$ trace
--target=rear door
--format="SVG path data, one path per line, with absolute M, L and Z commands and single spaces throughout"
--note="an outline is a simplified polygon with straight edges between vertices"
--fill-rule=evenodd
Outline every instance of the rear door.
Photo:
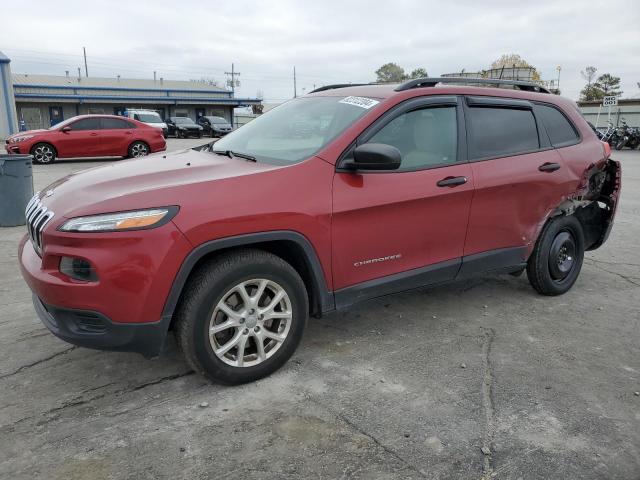
M 488 97 L 470 97 L 466 97 L 465 112 L 469 158 L 475 184 L 475 192 L 472 204 L 464 255 L 474 257 L 465 260 L 461 274 L 474 269 L 474 263 L 483 270 L 511 265 L 525 261 L 536 240 L 536 234 L 549 213 L 563 200 L 567 178 L 567 173 L 560 156 L 552 147 L 530 102 L 522 100 Z
M 133 124 L 124 119 L 105 117 L 101 119 L 101 151 L 100 155 L 109 156 L 123 156 L 127 154 L 128 147 L 132 140 L 133 128 Z
M 355 300 L 453 278 L 457 272 L 462 254 L 473 190 L 472 171 L 465 157 L 466 152 L 461 106 L 453 95 L 410 100 L 393 109 L 376 122 L 357 140 L 356 144 L 382 143 L 394 146 L 402 153 L 402 164 L 398 170 L 383 172 L 347 172 L 338 170 L 334 178 L 332 230 L 334 287 L 338 306 L 343 306 Z M 349 150 L 340 161 L 349 160 Z
M 92 157 L 100 155 L 101 148 L 100 137 L 100 117 L 87 117 L 74 122 L 69 125 L 70 130 L 66 132 L 59 132 L 58 138 L 55 145 L 60 157 Z

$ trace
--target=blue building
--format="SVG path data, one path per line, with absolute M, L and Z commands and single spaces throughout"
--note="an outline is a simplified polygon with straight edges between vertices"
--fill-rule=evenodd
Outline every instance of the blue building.
M 126 109 L 150 109 L 158 111 L 162 118 L 173 116 L 187 116 L 195 120 L 202 115 L 211 115 L 220 116 L 232 121 L 234 107 L 259 105 L 262 100 L 255 98 L 235 98 L 230 90 L 208 82 L 143 79 L 103 78 L 68 75 L 63 76 L 18 74 L 13 73 L 11 77 L 17 117 L 19 122 L 24 121 L 27 129 L 47 128 L 67 118 L 82 114 L 120 114 Z

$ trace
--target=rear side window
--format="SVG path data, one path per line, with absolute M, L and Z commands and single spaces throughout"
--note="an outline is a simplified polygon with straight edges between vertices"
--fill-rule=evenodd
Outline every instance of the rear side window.
M 111 118 L 102 118 L 102 129 L 126 129 L 133 128 L 132 124 L 124 120 L 117 119 Z
M 77 121 L 70 125 L 71 130 L 75 131 L 94 130 L 98 130 L 100 127 L 100 118 L 86 118 Z
M 550 140 L 551 144 L 555 147 L 559 147 L 569 145 L 578 142 L 579 138 L 578 134 L 575 129 L 564 115 L 557 109 L 553 107 L 544 105 L 538 105 L 537 108 Z
M 539 139 L 535 119 L 531 110 L 524 109 L 481 107 L 474 107 L 469 109 L 469 116 L 468 121 L 470 128 L 470 140 L 469 138 L 471 157 L 474 159 L 512 155 L 539 149 Z

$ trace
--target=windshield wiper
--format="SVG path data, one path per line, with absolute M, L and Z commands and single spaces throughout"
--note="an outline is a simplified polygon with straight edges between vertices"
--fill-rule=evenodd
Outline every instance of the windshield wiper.
M 250 155 L 229 150 L 212 150 L 215 154 L 227 156 L 227 157 L 232 158 L 236 157 L 245 159 L 246 160 L 256 162 L 256 158 Z

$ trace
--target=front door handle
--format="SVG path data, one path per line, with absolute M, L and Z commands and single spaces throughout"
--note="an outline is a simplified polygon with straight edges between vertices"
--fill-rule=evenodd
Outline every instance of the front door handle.
M 561 165 L 557 163 L 547 162 L 538 167 L 538 170 L 544 172 L 551 172 L 559 170 L 561 167 Z
M 437 186 L 440 187 L 455 187 L 459 185 L 465 184 L 467 182 L 467 178 L 462 176 L 458 177 L 447 177 L 437 182 Z

